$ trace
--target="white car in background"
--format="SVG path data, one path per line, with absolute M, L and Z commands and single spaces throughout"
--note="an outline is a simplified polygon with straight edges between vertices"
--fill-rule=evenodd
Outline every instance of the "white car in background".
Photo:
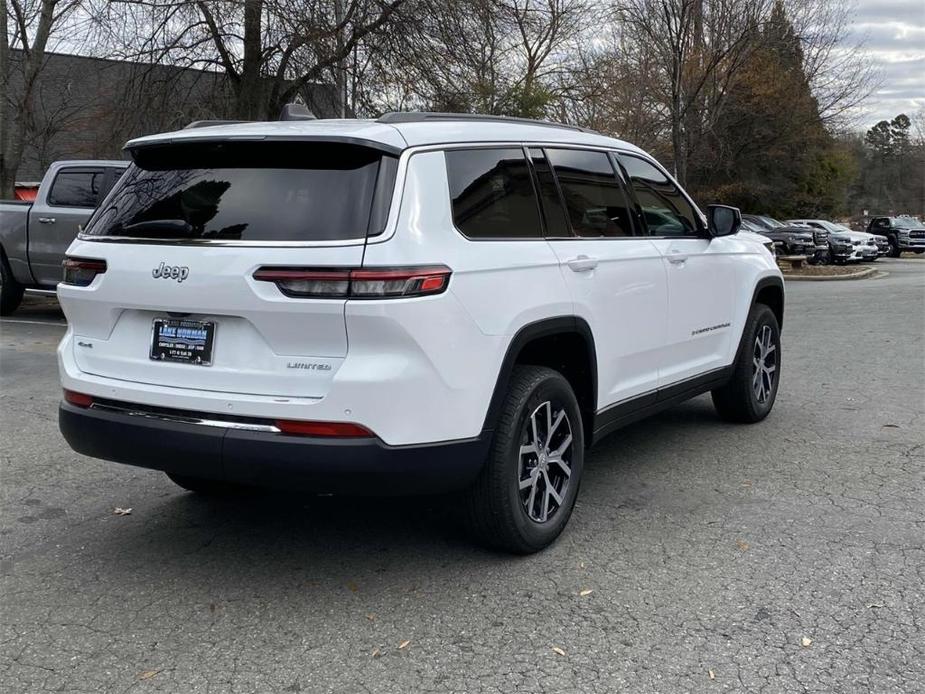
M 829 242 L 832 261 L 838 263 L 868 261 L 873 261 L 885 254 L 886 250 L 881 251 L 881 247 L 875 235 L 864 232 L 854 231 L 843 225 L 825 220 L 817 219 L 793 219 L 786 222 L 790 224 L 803 224 L 811 228 L 822 229 L 829 232 Z M 888 241 L 883 236 L 883 242 Z

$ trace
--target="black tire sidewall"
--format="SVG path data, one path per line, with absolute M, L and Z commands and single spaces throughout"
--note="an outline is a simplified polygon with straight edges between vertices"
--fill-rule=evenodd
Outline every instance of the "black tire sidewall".
M 747 377 L 746 387 L 751 407 L 755 414 L 760 418 L 764 418 L 770 412 L 773 407 L 779 387 L 781 375 L 781 353 L 780 330 L 776 317 L 771 309 L 763 305 L 758 305 L 750 325 L 748 341 L 744 346 L 742 356 L 743 362 L 740 374 Z M 766 325 L 772 329 L 772 339 L 775 347 L 776 361 L 775 376 L 773 380 L 771 393 L 764 403 L 759 402 L 751 382 L 753 376 L 752 365 L 755 342 L 759 333 Z
M 0 283 L 0 315 L 8 315 L 14 312 L 19 306 L 22 300 L 24 292 L 24 288 L 13 277 L 8 265 L 5 255 L 0 252 L 0 273 L 2 273 L 2 283 Z
M 524 543 L 532 548 L 541 548 L 549 544 L 560 534 L 570 517 L 578 494 L 583 468 L 584 440 L 580 410 L 573 391 L 565 379 L 551 371 L 549 376 L 542 380 L 519 405 L 520 410 L 515 422 L 513 431 L 505 432 L 503 447 L 495 451 L 496 455 L 503 456 L 506 501 L 513 511 L 511 515 L 518 535 L 523 539 Z M 567 491 L 562 505 L 547 522 L 541 524 L 530 519 L 522 503 L 518 487 L 520 457 L 519 456 L 521 431 L 531 413 L 541 404 L 549 399 L 555 408 L 561 406 L 565 408 L 572 428 L 571 475 Z

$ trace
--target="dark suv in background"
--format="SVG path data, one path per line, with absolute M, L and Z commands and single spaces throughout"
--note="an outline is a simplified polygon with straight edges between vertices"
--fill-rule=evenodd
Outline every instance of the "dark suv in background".
M 897 258 L 904 250 L 920 254 L 925 252 L 925 224 L 913 217 L 900 216 L 896 217 L 884 217 L 872 217 L 867 229 L 868 233 L 885 236 L 888 240 L 890 245 L 890 257 Z
M 763 235 L 774 241 L 775 247 L 780 255 L 806 255 L 812 263 L 826 263 L 830 261 L 829 254 L 828 232 L 820 229 L 814 229 L 804 226 L 785 224 L 768 216 L 762 215 L 742 214 L 743 226 L 749 230 Z

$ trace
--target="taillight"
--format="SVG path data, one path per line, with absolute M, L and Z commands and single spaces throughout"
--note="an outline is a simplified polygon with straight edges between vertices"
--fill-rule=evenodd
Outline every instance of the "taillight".
M 371 431 L 357 424 L 352 423 L 307 421 L 295 420 L 276 420 L 275 424 L 282 433 L 308 436 L 338 438 L 371 438 L 375 436 Z
M 300 298 L 341 298 L 366 299 L 408 297 L 438 294 L 444 291 L 448 285 L 451 271 L 447 266 L 432 266 L 379 268 L 311 268 L 289 267 L 260 267 L 253 275 L 255 280 L 274 282 L 285 295 Z
M 63 262 L 64 273 L 63 274 L 63 283 L 76 286 L 88 286 L 98 274 L 106 273 L 107 265 L 105 260 L 71 257 L 67 257 Z
M 70 404 L 85 408 L 92 406 L 93 402 L 92 396 L 86 394 L 64 389 L 63 394 L 64 400 Z

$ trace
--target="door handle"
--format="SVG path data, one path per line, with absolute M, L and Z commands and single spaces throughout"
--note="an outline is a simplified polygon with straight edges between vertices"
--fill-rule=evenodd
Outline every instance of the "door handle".
M 56 219 L 52 217 L 39 217 L 38 220 L 41 223 L 46 224 L 55 223 Z
M 584 255 L 580 255 L 575 258 L 567 260 L 568 267 L 575 272 L 587 272 L 592 270 L 598 266 L 598 259 Z
M 675 264 L 681 264 L 685 263 L 688 258 L 688 255 L 680 251 L 674 250 L 669 250 L 667 257 L 670 263 Z

